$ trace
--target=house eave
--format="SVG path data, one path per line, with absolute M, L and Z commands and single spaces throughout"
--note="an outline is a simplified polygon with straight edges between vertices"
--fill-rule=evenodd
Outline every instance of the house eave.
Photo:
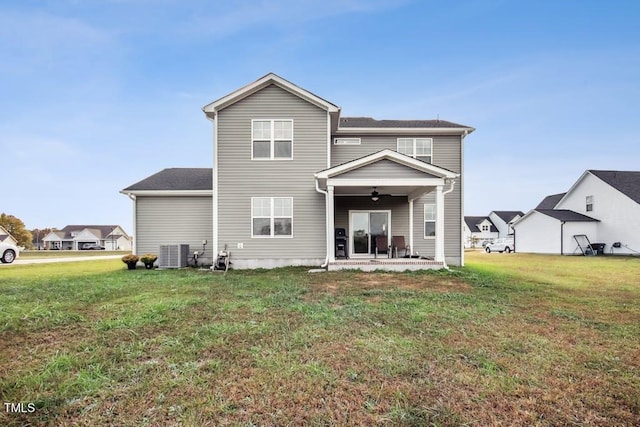
M 334 133 L 335 136 L 368 135 L 466 135 L 474 131 L 474 128 L 461 127 L 461 128 L 389 128 L 359 127 L 348 128 L 339 127 Z
M 184 196 L 213 196 L 213 190 L 123 190 L 119 193 L 127 195 L 132 195 L 137 197 L 142 196 L 170 196 L 168 197 L 177 196 L 177 197 Z

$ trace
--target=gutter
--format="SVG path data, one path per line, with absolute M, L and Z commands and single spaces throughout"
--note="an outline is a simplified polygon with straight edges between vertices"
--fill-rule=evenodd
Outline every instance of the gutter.
M 329 263 L 329 247 L 330 243 L 329 232 L 329 226 L 328 197 L 329 197 L 328 192 L 323 190 L 319 188 L 318 178 L 316 176 L 315 183 L 315 188 L 317 192 L 325 195 L 325 217 L 326 239 L 326 255 L 324 263 L 319 267 L 323 268 L 327 268 Z

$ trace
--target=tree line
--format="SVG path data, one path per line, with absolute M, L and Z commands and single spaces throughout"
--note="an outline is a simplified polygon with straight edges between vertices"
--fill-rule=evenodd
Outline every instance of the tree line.
M 0 216 L 0 225 L 17 241 L 17 245 L 29 249 L 34 249 L 34 242 L 41 242 L 44 237 L 54 229 L 49 228 L 28 230 L 25 226 L 24 222 L 15 216 L 2 213 Z

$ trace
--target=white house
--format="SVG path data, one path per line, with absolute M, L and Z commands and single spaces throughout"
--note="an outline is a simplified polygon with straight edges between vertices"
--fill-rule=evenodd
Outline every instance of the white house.
M 4 227 L 0 226 L 0 243 L 6 243 L 11 244 L 17 246 L 17 241 Z
M 463 225 L 464 247 L 467 248 L 472 248 L 478 246 L 482 246 L 483 244 L 499 237 L 499 234 L 497 229 L 489 217 L 483 216 L 465 216 Z
M 507 237 L 512 236 L 514 232 L 512 226 L 519 219 L 524 216 L 524 213 L 520 211 L 493 211 L 489 214 L 489 218 L 494 225 L 497 229 L 498 233 L 498 238 L 503 238 Z
M 640 171 L 613 171 L 587 170 L 567 192 L 546 197 L 539 205 L 513 224 L 515 232 L 515 247 L 517 252 L 560 254 L 581 254 L 575 236 L 585 235 L 592 244 L 604 244 L 604 252 L 610 254 L 640 255 Z
M 42 239 L 46 249 L 63 250 L 80 250 L 85 243 L 101 244 L 107 250 L 124 250 L 129 251 L 132 247 L 132 238 L 125 232 L 123 228 L 117 225 L 69 225 L 60 230 L 54 230 Z

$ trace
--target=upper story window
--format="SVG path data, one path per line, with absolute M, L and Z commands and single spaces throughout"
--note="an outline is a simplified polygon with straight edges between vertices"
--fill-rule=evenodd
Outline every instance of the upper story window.
M 292 159 L 293 131 L 293 120 L 287 119 L 257 119 L 252 121 L 252 160 L 267 160 Z
M 482 225 L 481 228 L 482 231 L 485 232 L 489 231 L 489 225 Z
M 432 138 L 397 138 L 397 151 L 404 154 L 428 163 L 432 163 Z
M 334 138 L 334 145 L 360 145 L 361 143 L 361 139 L 359 138 Z
M 588 212 L 593 211 L 593 196 L 586 196 L 586 211 Z

